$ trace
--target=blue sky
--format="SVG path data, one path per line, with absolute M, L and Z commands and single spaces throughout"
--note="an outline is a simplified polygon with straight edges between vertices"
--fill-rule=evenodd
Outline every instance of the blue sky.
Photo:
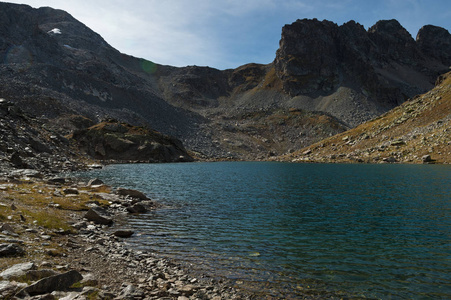
M 269 63 L 273 61 L 279 42 L 282 27 L 299 19 L 308 18 L 327 19 L 340 25 L 350 20 L 355 20 L 367 29 L 379 20 L 396 19 L 415 37 L 419 29 L 424 25 L 431 24 L 451 30 L 451 1 L 447 0 L 342 0 L 338 1 L 326 0 L 126 0 L 72 0 L 68 1 L 54 0 L 20 0 L 7 2 L 27 4 L 35 7 L 48 6 L 64 10 L 99 34 L 110 44 L 121 52 L 150 60 L 160 64 L 179 66 L 193 65 L 208 66 L 220 69 L 234 68 L 247 63 Z

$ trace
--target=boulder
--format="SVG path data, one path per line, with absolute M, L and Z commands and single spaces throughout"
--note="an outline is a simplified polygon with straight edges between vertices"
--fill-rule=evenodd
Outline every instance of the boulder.
M 139 203 L 129 206 L 126 208 L 129 213 L 143 213 L 147 212 L 147 208 L 143 205 Z
M 0 299 L 12 299 L 12 298 L 17 291 L 25 287 L 26 285 L 25 283 L 21 283 L 6 281 L 0 281 Z
M 36 269 L 36 265 L 32 262 L 28 262 L 26 263 L 16 264 L 0 273 L 0 277 L 7 279 L 16 278 L 26 274 L 27 271 L 34 270 Z
M 25 256 L 25 251 L 20 245 L 10 243 L 12 244 L 0 244 L 0 257 L 23 256 L 24 254 Z
M 93 179 L 92 179 L 88 182 L 88 186 L 101 185 L 105 183 L 101 180 L 97 178 Z
M 149 200 L 149 198 L 143 193 L 139 191 L 132 189 L 118 188 L 116 191 L 118 195 L 131 197 L 132 198 L 136 198 L 142 200 Z
M 19 153 L 15 152 L 16 153 L 13 153 L 10 159 L 10 161 L 15 167 L 22 168 L 26 165 L 25 164 L 22 159 L 22 158 Z
M 97 224 L 108 225 L 112 225 L 113 221 L 106 209 L 99 207 L 93 207 L 86 213 L 84 217 L 89 221 L 92 221 Z
M 120 292 L 119 297 L 119 299 L 128 299 L 132 300 L 138 298 L 138 299 L 143 297 L 144 295 L 144 291 L 132 285 L 128 285 Z
M 0 226 L 0 230 L 3 234 L 4 233 L 11 235 L 17 235 L 14 230 L 11 226 L 11 225 L 5 223 Z
M 422 161 L 425 163 L 431 162 L 433 161 L 430 155 L 425 155 L 423 156 L 422 157 Z
M 79 193 L 79 191 L 77 189 L 73 188 L 67 188 L 63 190 L 63 193 L 67 195 L 78 195 Z
M 83 279 L 83 277 L 77 270 L 72 270 L 65 273 L 61 274 L 54 275 L 40 280 L 35 283 L 28 286 L 17 293 L 16 296 L 21 297 L 26 297 L 43 294 L 50 293 L 54 291 L 62 291 L 66 290 L 75 283 Z

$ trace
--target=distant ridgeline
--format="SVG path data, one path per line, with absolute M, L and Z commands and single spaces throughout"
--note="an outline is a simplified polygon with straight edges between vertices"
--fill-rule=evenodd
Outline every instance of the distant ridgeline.
M 93 124 L 111 118 L 134 125 L 144 125 L 177 138 L 200 158 L 261 159 L 292 152 L 380 115 L 418 94 L 430 90 L 438 76 L 446 72 L 451 64 L 451 36 L 446 29 L 428 25 L 419 30 L 416 40 L 395 20 L 379 21 L 367 31 L 353 20 L 340 26 L 331 22 L 305 19 L 283 27 L 279 48 L 273 62 L 268 64 L 250 64 L 227 70 L 190 66 L 181 68 L 159 65 L 150 61 L 121 53 L 112 47 L 100 36 L 65 12 L 46 7 L 37 9 L 24 5 L 0 3 L 0 96 L 18 104 L 23 109 L 45 122 L 50 129 L 65 135 L 77 130 L 86 129 L 86 122 L 76 122 L 87 118 Z

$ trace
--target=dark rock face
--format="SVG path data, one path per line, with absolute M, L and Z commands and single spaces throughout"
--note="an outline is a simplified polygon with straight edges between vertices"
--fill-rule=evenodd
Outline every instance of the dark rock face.
M 338 78 L 338 66 L 336 40 L 338 31 L 338 27 L 333 23 L 328 21 L 319 22 L 315 20 L 302 20 L 286 26 L 282 29 L 282 37 L 275 61 L 275 65 L 278 77 L 283 81 L 283 89 L 291 96 L 308 93 L 318 90 L 330 91 L 333 87 Z
M 429 56 L 437 59 L 446 65 L 451 65 L 451 35 L 446 29 L 439 27 L 431 25 L 426 25 L 421 28 L 417 34 L 416 41 L 422 52 Z
M 446 71 L 447 64 L 451 63 L 447 46 L 451 37 L 445 29 L 435 29 L 427 28 L 423 30 L 417 43 L 403 27 L 395 20 L 389 20 L 379 21 L 367 31 L 360 25 L 352 21 L 339 26 L 329 21 L 307 20 L 298 20 L 293 24 L 284 26 L 279 48 L 274 62 L 278 77 L 283 81 L 283 90 L 291 96 L 318 92 L 329 93 L 341 85 L 352 82 L 356 83 L 374 95 L 375 101 L 392 108 L 407 98 L 431 88 L 436 77 L 441 73 Z M 431 56 L 426 45 L 436 44 L 436 53 Z M 437 43 L 430 36 L 436 37 L 441 43 Z M 413 74 L 409 77 L 404 75 L 408 72 Z M 423 82 L 419 87 L 418 81 Z

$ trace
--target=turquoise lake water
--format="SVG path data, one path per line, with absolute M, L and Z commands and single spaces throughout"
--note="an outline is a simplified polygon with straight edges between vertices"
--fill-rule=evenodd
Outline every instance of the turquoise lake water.
M 90 177 L 97 177 L 112 185 L 138 189 L 165 206 L 161 209 L 145 214 L 132 217 L 129 225 L 138 232 L 129 242 L 132 247 L 149 250 L 185 262 L 193 268 L 219 277 L 227 277 L 246 289 L 280 298 L 299 298 L 305 294 L 391 299 L 451 299 L 451 166 L 422 165 L 302 164 L 255 162 L 216 162 L 203 163 L 111 165 L 88 173 Z

